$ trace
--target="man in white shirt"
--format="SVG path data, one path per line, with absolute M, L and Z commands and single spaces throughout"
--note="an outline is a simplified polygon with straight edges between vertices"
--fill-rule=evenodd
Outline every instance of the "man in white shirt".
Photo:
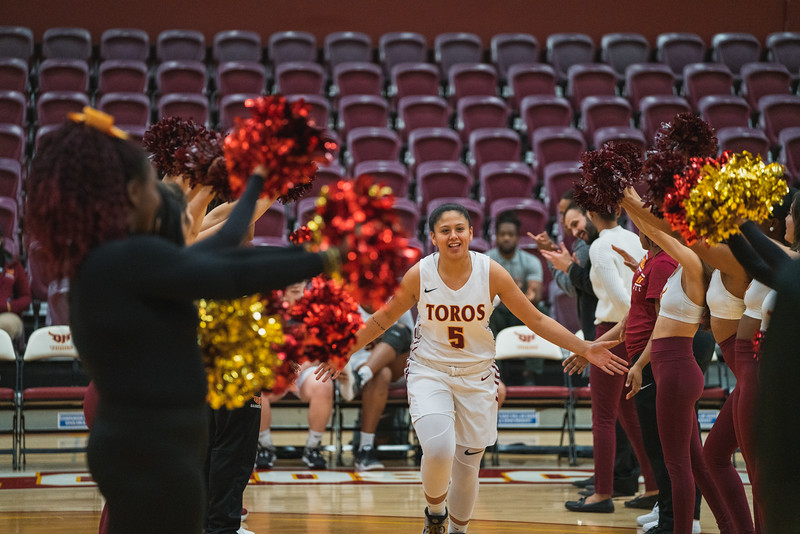
M 590 369 L 590 376 L 592 403 L 592 425 L 595 465 L 595 483 L 594 494 L 577 501 L 567 501 L 567 509 L 580 512 L 613 512 L 614 508 L 612 500 L 614 460 L 616 444 L 615 422 L 619 419 L 643 468 L 649 460 L 646 456 L 634 404 L 624 398 L 624 380 L 606 379 L 594 369 Z M 595 313 L 596 334 L 598 338 L 627 316 L 630 305 L 633 272 L 624 263 L 622 256 L 615 249 L 625 251 L 638 262 L 645 254 L 637 235 L 617 224 L 618 212 L 603 214 L 587 211 L 587 216 L 600 234 L 590 247 L 590 280 L 598 301 Z M 611 349 L 614 354 L 629 360 L 624 343 Z

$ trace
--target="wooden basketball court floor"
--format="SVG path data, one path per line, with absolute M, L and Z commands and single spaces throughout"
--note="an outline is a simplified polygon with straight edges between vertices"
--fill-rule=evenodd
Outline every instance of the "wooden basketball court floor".
M 346 452 L 343 465 L 324 471 L 309 472 L 299 460 L 278 460 L 275 469 L 255 471 L 244 495 L 244 505 L 250 513 L 243 526 L 257 534 L 272 533 L 370 534 L 380 532 L 407 534 L 422 532 L 424 501 L 418 471 L 411 458 L 385 461 L 386 470 L 359 474 L 353 473 L 351 456 Z M 577 499 L 577 490 L 570 481 L 591 476 L 592 459 L 580 458 L 578 467 L 570 467 L 565 460 L 545 455 L 503 455 L 497 468 L 488 461 L 481 473 L 481 486 L 469 533 L 512 533 L 516 532 L 582 534 L 639 533 L 635 518 L 647 511 L 624 508 L 624 498 L 615 499 L 616 512 L 612 514 L 569 513 L 564 507 L 564 501 Z M 29 455 L 25 471 L 12 471 L 10 456 L 0 456 L 0 533 L 42 533 L 87 534 L 96 533 L 103 500 L 90 478 L 82 453 L 81 454 Z M 557 433 L 537 432 L 518 435 L 501 434 L 501 443 L 533 442 L 549 444 L 558 440 Z M 55 439 L 63 446 L 70 446 L 85 436 L 60 434 L 56 436 L 32 436 L 28 438 L 31 446 L 52 445 Z M 701 518 L 704 533 L 718 533 L 709 509 L 704 502 Z M 303 443 L 304 434 L 296 432 L 294 436 L 282 434 L 277 435 L 276 444 Z M 591 444 L 590 432 L 578 432 L 579 444 Z M 6 447 L 10 438 L 0 435 L 0 448 Z M 744 474 L 748 496 L 751 500 L 750 487 Z M 739 458 L 740 472 L 744 466 Z

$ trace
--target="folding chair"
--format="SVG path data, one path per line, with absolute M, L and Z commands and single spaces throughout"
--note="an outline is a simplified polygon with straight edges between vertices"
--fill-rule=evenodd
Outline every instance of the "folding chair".
M 577 465 L 577 454 L 575 441 L 574 408 L 571 375 L 564 373 L 564 386 L 507 386 L 507 396 L 504 406 L 514 405 L 515 406 L 560 407 L 564 408 L 564 413 L 559 444 L 555 451 L 559 455 L 566 454 L 571 465 Z M 525 326 L 515 326 L 504 329 L 496 335 L 496 360 L 524 358 L 542 358 L 561 362 L 570 354 L 536 334 Z M 525 448 L 524 452 L 549 454 L 554 452 L 551 446 L 532 446 Z M 503 448 L 498 443 L 493 460 L 494 466 L 499 464 L 498 454 Z M 568 444 L 564 446 L 564 435 L 566 431 Z
M 28 341 L 22 361 L 20 375 L 20 394 L 18 395 L 17 418 L 19 422 L 19 455 L 24 469 L 27 453 L 78 453 L 85 452 L 85 447 L 47 447 L 39 448 L 27 447 L 25 413 L 31 410 L 78 410 L 82 408 L 89 378 L 82 372 L 77 352 L 73 344 L 69 325 L 59 325 L 40 328 L 32 333 Z M 67 377 L 62 376 L 59 380 L 48 379 L 49 383 L 58 382 L 62 384 L 56 385 L 25 387 L 31 381 L 30 377 L 32 369 L 45 362 L 59 366 Z
M 12 443 L 10 448 L 4 449 L 0 449 L 0 454 L 12 454 L 12 467 L 15 471 L 18 467 L 18 420 L 16 416 L 17 410 L 17 394 L 19 387 L 19 367 L 17 355 L 14 346 L 13 341 L 7 332 L 0 330 L 0 366 L 3 370 L 3 377 L 10 375 L 10 379 L 3 378 L 2 382 L 0 382 L 0 409 L 5 410 L 11 410 L 14 414 L 12 428 Z M 6 371 L 10 368 L 11 372 Z

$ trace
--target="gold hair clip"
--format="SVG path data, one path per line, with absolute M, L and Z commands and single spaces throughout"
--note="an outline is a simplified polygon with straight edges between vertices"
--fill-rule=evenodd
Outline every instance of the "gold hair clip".
M 124 140 L 128 140 L 128 134 L 124 131 L 114 125 L 114 117 L 96 109 L 87 106 L 83 108 L 82 113 L 78 113 L 72 112 L 68 114 L 69 119 L 76 122 L 85 124 L 106 134 Z

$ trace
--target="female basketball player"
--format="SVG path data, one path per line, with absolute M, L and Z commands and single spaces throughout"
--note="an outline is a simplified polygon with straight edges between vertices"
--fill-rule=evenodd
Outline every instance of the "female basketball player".
M 209 429 L 205 411 L 206 379 L 196 337 L 198 318 L 193 302 L 197 298 L 231 298 L 276 288 L 315 275 L 336 262 L 336 251 L 314 254 L 298 250 L 267 251 L 256 249 L 192 250 L 152 235 L 161 202 L 154 171 L 142 150 L 124 140 L 124 135 L 96 112 L 85 115 L 85 125 L 70 121 L 43 141 L 28 180 L 28 234 L 42 245 L 52 275 L 71 279 L 70 303 L 71 325 L 76 347 L 99 392 L 99 404 L 88 446 L 89 469 L 109 504 L 109 533 L 159 531 L 194 533 L 202 531 L 204 503 L 203 463 Z M 250 180 L 260 182 L 264 179 L 255 174 Z
M 462 205 L 447 203 L 435 209 L 429 217 L 430 238 L 439 251 L 424 258 L 407 272 L 393 298 L 369 318 L 359 334 L 353 353 L 373 340 L 416 303 L 419 312 L 406 373 L 411 417 L 423 451 L 421 469 L 423 488 L 427 504 L 425 533 L 445 533 L 449 504 L 450 532 L 466 532 L 478 491 L 478 472 L 484 449 L 496 441 L 498 371 L 494 364 L 494 340 L 488 325 L 495 295 L 531 329 L 556 344 L 586 357 L 609 374 L 625 372 L 625 361 L 606 350 L 619 341 L 590 343 L 579 339 L 533 306 L 504 268 L 484 255 L 469 251 L 473 231 L 468 211 Z M 334 378 L 339 373 L 328 366 L 321 366 L 317 374 L 320 379 Z

